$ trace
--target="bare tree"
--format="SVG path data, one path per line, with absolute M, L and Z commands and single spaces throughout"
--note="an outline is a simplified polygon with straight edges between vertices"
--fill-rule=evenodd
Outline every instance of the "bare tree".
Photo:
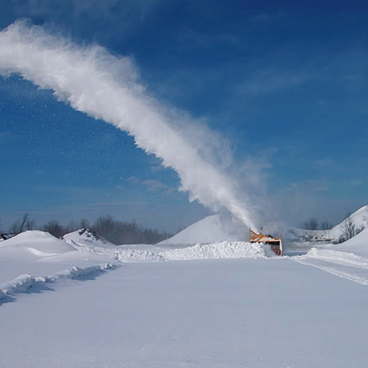
M 68 222 L 68 223 L 65 227 L 65 234 L 73 232 L 79 229 L 80 229 L 80 227 L 79 222 L 75 220 L 72 220 Z
M 89 222 L 87 219 L 82 219 L 80 222 L 80 228 L 84 229 L 88 229 L 90 227 Z
M 332 227 L 332 225 L 327 221 L 322 221 L 321 224 L 321 230 L 330 230 Z
M 110 215 L 103 217 L 99 217 L 95 222 L 91 229 L 95 233 L 109 241 L 117 245 L 126 244 L 142 243 L 153 244 L 166 239 L 172 236 L 172 234 L 161 232 L 155 229 L 144 228 L 142 225 L 137 224 L 136 220 L 132 220 L 131 222 L 127 222 L 116 220 L 111 216 Z
M 310 220 L 304 222 L 302 225 L 303 228 L 309 230 L 317 230 L 318 228 L 318 223 L 317 219 L 313 218 L 308 219 Z
M 58 238 L 61 238 L 66 233 L 66 229 L 55 220 L 52 220 L 43 226 L 43 231 L 49 232 L 52 235 Z
M 24 213 L 21 221 L 17 221 L 12 224 L 9 229 L 9 232 L 14 233 L 20 233 L 26 230 L 33 230 L 35 227 L 35 221 L 30 219 L 29 217 L 29 213 Z
M 351 216 L 351 212 L 348 212 L 345 217 L 345 219 L 342 224 L 342 228 L 343 232 L 339 240 L 340 242 L 344 242 L 350 239 L 356 235 L 356 227 Z

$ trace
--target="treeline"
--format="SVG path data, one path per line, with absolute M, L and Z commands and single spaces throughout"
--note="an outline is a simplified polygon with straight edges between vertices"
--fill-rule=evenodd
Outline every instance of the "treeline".
M 316 218 L 310 218 L 310 219 L 302 223 L 301 226 L 302 229 L 311 230 L 328 230 L 332 228 L 332 224 L 331 224 L 327 221 L 322 221 L 320 224 Z
M 169 238 L 173 236 L 173 234 L 166 232 L 162 232 L 156 229 L 147 228 L 140 224 L 139 224 L 134 220 L 130 222 L 117 220 L 109 215 L 100 217 L 91 225 L 88 220 L 84 219 L 80 221 L 70 221 L 67 225 L 63 225 L 56 220 L 52 220 L 40 227 L 36 225 L 35 221 L 31 219 L 29 214 L 27 213 L 22 216 L 22 219 L 13 223 L 9 228 L 8 233 L 20 233 L 27 230 L 41 230 L 49 233 L 58 238 L 60 238 L 66 234 L 83 228 L 93 231 L 96 235 L 104 238 L 115 245 L 130 244 L 137 244 L 141 243 L 148 244 L 155 244 L 161 241 Z

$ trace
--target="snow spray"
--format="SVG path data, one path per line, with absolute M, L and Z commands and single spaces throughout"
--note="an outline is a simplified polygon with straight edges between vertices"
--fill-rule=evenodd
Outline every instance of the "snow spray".
M 161 159 L 163 166 L 174 169 L 182 182 L 179 190 L 188 192 L 190 201 L 196 200 L 205 206 L 216 212 L 225 208 L 235 217 L 251 228 L 256 228 L 251 219 L 249 198 L 239 191 L 236 180 L 225 172 L 221 165 L 215 164 L 214 157 L 218 156 L 215 134 L 208 129 L 203 130 L 203 126 L 183 112 L 166 106 L 151 96 L 140 81 L 137 70 L 131 58 L 112 55 L 104 48 L 96 45 L 80 46 L 63 37 L 50 34 L 42 27 L 30 25 L 27 21 L 21 20 L 14 23 L 0 32 L 0 74 L 5 76 L 16 73 L 43 89 L 51 89 L 59 100 L 69 103 L 73 108 L 97 119 L 101 119 L 125 131 L 135 139 L 136 146 Z

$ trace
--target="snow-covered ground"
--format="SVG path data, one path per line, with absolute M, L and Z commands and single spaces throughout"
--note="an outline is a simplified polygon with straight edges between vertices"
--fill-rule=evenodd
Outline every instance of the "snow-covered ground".
M 366 316 L 368 276 L 368 228 L 345 244 L 314 248 L 305 255 L 279 258 L 258 245 L 245 242 L 225 241 L 187 246 L 159 245 L 129 245 L 116 247 L 83 231 L 73 233 L 60 240 L 41 232 L 27 232 L 0 244 L 0 366 L 9 368 L 60 367 L 87 368 L 148 367 L 332 367 L 366 368 L 368 359 L 365 340 L 368 323 Z

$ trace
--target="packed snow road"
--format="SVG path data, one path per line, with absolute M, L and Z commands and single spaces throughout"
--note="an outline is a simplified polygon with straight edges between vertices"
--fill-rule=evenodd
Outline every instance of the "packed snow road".
M 51 285 L 53 289 L 39 294 L 21 295 L 17 302 L 3 304 L 0 310 L 0 366 L 9 368 L 60 367 L 86 368 L 157 367 L 301 367 L 362 368 L 367 366 L 368 357 L 366 345 L 368 294 L 365 286 L 339 278 L 315 268 L 301 265 L 288 259 L 228 259 L 126 264 L 91 281 L 69 280 Z

